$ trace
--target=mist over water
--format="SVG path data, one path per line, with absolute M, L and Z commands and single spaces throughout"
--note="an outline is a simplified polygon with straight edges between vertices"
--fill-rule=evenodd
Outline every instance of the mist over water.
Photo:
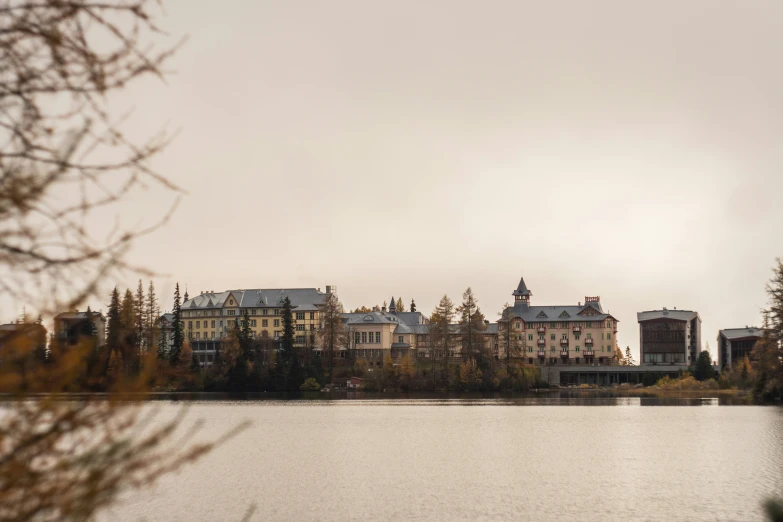
M 762 520 L 761 501 L 769 495 L 783 493 L 783 410 L 777 407 L 724 407 L 718 399 L 562 398 L 487 399 L 451 399 L 307 401 L 207 401 L 190 403 L 183 429 L 200 419 L 205 423 L 194 438 L 213 439 L 245 418 L 254 424 L 235 439 L 175 475 L 167 476 L 151 492 L 141 492 L 102 516 L 100 520 L 240 520 L 251 504 L 257 507 L 251 520 L 299 521 L 464 520 L 596 521 L 619 520 L 745 521 Z M 144 406 L 160 408 L 159 422 L 177 413 L 181 405 L 169 401 Z

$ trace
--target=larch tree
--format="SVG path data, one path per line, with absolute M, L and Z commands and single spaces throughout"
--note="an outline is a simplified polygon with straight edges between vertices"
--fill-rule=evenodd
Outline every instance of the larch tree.
M 459 330 L 461 338 L 463 359 L 467 361 L 475 359 L 484 355 L 484 337 L 483 333 L 486 328 L 484 321 L 484 317 L 479 308 L 478 303 L 470 287 L 468 287 L 463 294 L 463 300 L 459 307 L 457 307 L 456 312 L 459 317 Z
M 143 354 L 147 347 L 147 340 L 146 338 L 147 332 L 145 320 L 145 312 L 146 302 L 142 280 L 139 279 L 134 300 L 134 327 L 138 345 L 139 355 Z
M 521 357 L 522 344 L 519 333 L 515 332 L 515 324 L 516 318 L 513 313 L 513 308 L 506 302 L 503 307 L 503 311 L 499 313 L 501 319 L 498 323 L 498 330 L 499 344 L 504 347 L 506 363 L 510 361 L 512 357 Z
M 336 294 L 330 292 L 327 297 L 321 313 L 323 318 L 322 327 L 319 333 L 320 346 L 322 353 L 327 357 L 328 382 L 332 383 L 334 360 L 335 355 L 345 341 L 345 328 L 342 319 L 343 308 Z
M 405 312 L 405 306 L 403 301 L 401 297 L 398 297 L 395 304 L 396 312 Z
M 430 347 L 430 355 L 432 362 L 433 376 L 434 373 L 436 354 L 442 351 L 443 359 L 443 378 L 446 378 L 448 370 L 448 362 L 449 354 L 452 348 L 450 326 L 454 318 L 454 307 L 452 302 L 447 295 L 443 295 L 439 303 L 433 311 L 430 321 L 429 327 Z

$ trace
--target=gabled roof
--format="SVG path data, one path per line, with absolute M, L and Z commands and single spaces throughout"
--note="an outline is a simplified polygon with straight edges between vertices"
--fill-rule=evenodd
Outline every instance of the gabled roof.
M 610 317 L 615 320 L 617 320 L 609 314 L 601 312 L 599 303 L 588 303 L 584 305 L 562 306 L 531 306 L 526 303 L 517 302 L 509 310 L 507 320 L 513 318 L 519 318 L 526 322 L 565 322 L 600 321 Z M 589 315 L 582 313 L 589 308 Z
M 512 294 L 512 295 L 517 296 L 528 296 L 533 295 L 527 287 L 524 281 L 524 278 L 521 278 L 519 284 L 517 288 Z
M 240 289 L 214 293 L 209 292 L 194 296 L 182 304 L 182 308 L 190 308 L 203 309 L 224 307 L 229 295 L 233 295 L 240 308 L 250 308 L 281 307 L 286 296 L 291 300 L 292 307 L 301 310 L 316 310 L 319 305 L 324 305 L 328 295 L 315 288 L 299 288 L 297 289 Z

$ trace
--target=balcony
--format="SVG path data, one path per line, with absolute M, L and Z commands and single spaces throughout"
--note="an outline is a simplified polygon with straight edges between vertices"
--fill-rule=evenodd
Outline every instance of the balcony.
M 539 334 L 543 334 L 546 333 L 546 327 L 539 327 L 538 326 L 537 331 Z
M 591 349 L 585 349 L 583 353 L 584 357 L 593 357 L 594 355 L 594 351 Z
M 546 356 L 546 352 L 543 350 L 539 350 L 538 353 L 538 357 L 542 357 L 542 358 Z
M 545 346 L 546 342 L 546 340 L 544 339 L 538 339 L 537 342 L 538 345 L 541 346 Z
M 592 346 L 593 343 L 593 339 L 589 338 L 586 338 L 585 340 L 585 344 L 591 346 Z
M 573 332 L 577 334 L 581 333 L 581 327 L 579 326 L 574 326 L 573 328 Z
M 561 346 L 568 346 L 569 342 L 570 341 L 566 338 L 561 338 L 560 341 Z
M 562 356 L 560 357 L 567 358 L 569 355 L 569 350 L 561 350 L 560 355 Z

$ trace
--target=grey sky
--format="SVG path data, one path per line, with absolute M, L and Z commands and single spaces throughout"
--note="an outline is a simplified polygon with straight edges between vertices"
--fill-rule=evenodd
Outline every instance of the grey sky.
M 142 136 L 167 123 L 182 133 L 155 166 L 189 191 L 168 227 L 139 243 L 132 259 L 173 277 L 157 281 L 167 309 L 174 279 L 191 291 L 248 287 L 336 286 L 346 307 L 379 304 L 392 295 L 415 300 L 427 314 L 445 292 L 456 302 L 467 285 L 473 288 L 487 317 L 494 320 L 523 273 L 534 294 L 533 304 L 575 303 L 595 294 L 620 322 L 619 343 L 639 351 L 636 312 L 666 306 L 699 310 L 704 322 L 703 335 L 714 350 L 717 329 L 759 323 L 759 308 L 767 303 L 763 288 L 775 256 L 781 255 L 783 132 L 783 3 L 777 1 L 539 2 L 507 1 L 246 1 L 200 2 L 168 0 L 162 25 L 174 35 L 189 34 L 190 40 L 170 64 L 176 71 L 165 86 L 150 81 L 130 92 L 137 113 L 129 130 Z M 125 207 L 123 221 L 136 224 L 161 213 L 171 196 L 150 190 Z

